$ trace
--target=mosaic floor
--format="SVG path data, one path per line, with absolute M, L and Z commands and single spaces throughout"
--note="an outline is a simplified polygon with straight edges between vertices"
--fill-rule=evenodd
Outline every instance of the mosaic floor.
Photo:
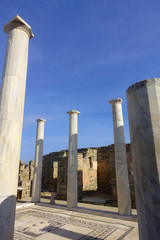
M 14 240 L 29 240 L 33 239 L 40 240 L 52 240 L 50 239 L 61 240 L 69 239 L 76 240 L 80 239 L 83 240 L 100 240 L 104 239 L 111 240 L 119 240 L 124 239 L 128 240 L 131 239 L 138 240 L 137 223 L 133 222 L 118 220 L 105 217 L 101 217 L 89 214 L 80 213 L 47 207 L 39 206 L 33 206 L 21 210 L 17 210 L 16 216 Z

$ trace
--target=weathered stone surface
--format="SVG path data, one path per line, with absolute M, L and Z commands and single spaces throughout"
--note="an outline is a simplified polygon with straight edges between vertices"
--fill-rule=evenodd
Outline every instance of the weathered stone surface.
M 57 209 L 49 207 L 50 206 L 45 207 L 39 204 L 39 206 L 33 206 L 29 208 L 25 208 L 17 210 L 16 219 L 14 240 L 35 240 L 33 239 L 42 240 L 59 240 L 70 239 L 79 240 L 77 239 L 86 240 L 99 240 L 106 239 L 113 240 L 118 239 L 131 240 L 138 240 L 138 230 L 137 223 L 135 222 L 117 219 L 105 216 L 99 216 L 98 213 L 96 215 L 92 214 L 88 214 L 80 212 L 69 211 L 62 209 Z
M 68 164 L 67 183 L 67 207 L 70 208 L 76 207 L 77 205 L 78 192 L 77 175 L 78 162 L 77 143 L 78 125 L 78 114 L 81 113 L 75 110 L 73 110 L 66 113 L 70 114 L 69 115 L 69 138 L 68 157 Z
M 20 157 L 21 138 L 22 132 L 23 118 L 26 82 L 26 78 L 28 57 L 28 48 L 29 38 L 33 37 L 32 31 L 30 26 L 22 19 L 18 15 L 9 22 L 4 26 L 4 30 L 8 35 L 8 41 L 3 71 L 0 93 L 0 155 L 1 153 L 0 162 L 0 174 L 1 178 L 0 185 L 0 231 L 1 239 L 5 240 L 9 240 L 13 239 L 13 238 L 15 207 L 17 191 L 18 175 L 18 168 Z
M 128 175 L 127 163 L 126 152 L 126 148 L 124 132 L 124 127 L 122 109 L 122 99 L 118 98 L 113 100 L 109 101 L 110 104 L 112 104 L 113 124 L 114 134 L 114 139 L 115 157 L 116 175 L 116 179 L 118 198 L 118 206 L 119 214 L 124 215 L 131 215 L 131 204 L 130 193 Z
M 112 193 L 111 177 L 115 179 L 115 164 L 113 170 L 112 168 L 112 162 L 115 162 L 114 161 L 114 153 L 109 151 L 109 148 L 110 148 L 113 150 L 114 150 L 112 144 L 111 147 L 104 147 L 98 148 L 97 149 L 97 154 L 98 170 L 97 168 L 98 178 L 97 176 L 98 184 L 97 188 L 100 192 L 101 191 L 107 192 L 110 196 Z M 116 185 L 113 187 L 116 188 Z M 113 173 L 114 171 L 114 175 Z M 112 160 L 113 158 L 113 161 Z M 116 200 L 116 197 L 115 198 Z
M 57 240 L 72 239 L 76 240 L 80 239 L 83 240 L 108 239 L 113 240 L 117 239 L 132 240 L 138 240 L 138 236 L 137 223 L 130 221 L 119 220 L 112 218 L 79 212 L 78 213 L 71 211 L 60 209 L 56 209 L 52 207 L 45 207 L 41 205 L 37 206 L 33 206 L 29 208 L 18 209 L 16 216 L 15 231 L 14 240 L 27 240 L 31 239 L 44 240 L 51 240 L 55 239 Z
M 29 197 L 31 196 L 31 190 L 33 177 L 34 167 L 34 161 L 30 161 L 29 164 L 27 164 L 22 161 L 20 161 L 19 170 L 18 186 L 19 186 L 23 188 L 22 193 L 22 198 Z
M 160 134 L 160 78 L 154 78 L 152 79 L 148 79 L 137 83 L 128 88 L 127 93 L 127 97 L 129 120 L 130 133 L 132 152 L 133 162 L 133 166 L 135 181 L 136 199 L 137 205 L 138 219 L 140 240 L 148 240 L 153 239 L 158 240 L 160 235 L 160 209 L 159 205 L 160 199 Z
M 32 202 L 40 202 L 41 194 L 41 190 L 42 172 L 42 163 L 43 151 L 44 133 L 44 124 L 46 120 L 42 119 L 37 119 L 37 126 L 36 143 L 35 155 L 34 166 L 34 171 L 32 187 Z
M 101 191 L 109 195 L 112 200 L 114 205 L 117 206 L 117 198 L 116 179 L 115 166 L 114 145 L 108 145 L 110 146 L 95 148 L 89 148 L 78 149 L 78 196 L 80 200 L 82 196 L 86 191 L 90 192 L 95 191 Z M 56 199 L 66 200 L 67 195 L 66 191 L 67 187 L 67 175 L 68 151 L 64 149 L 63 151 L 50 153 L 50 154 L 43 156 L 42 181 L 42 191 L 57 192 Z M 126 144 L 127 155 L 128 171 L 129 181 L 131 193 L 132 207 L 136 209 L 135 200 L 134 188 L 133 171 L 132 164 L 131 151 L 130 144 Z M 24 162 L 25 168 L 24 168 L 20 167 L 21 171 L 20 178 L 22 182 L 22 186 L 26 189 L 25 182 L 29 180 L 25 180 L 29 178 L 30 185 L 33 178 L 33 166 L 34 162 L 32 160 L 27 166 Z M 93 161 L 98 162 L 94 165 L 97 165 L 97 169 L 89 169 L 89 157 L 91 157 Z M 27 197 L 27 193 L 23 190 L 23 197 Z M 31 184 L 28 190 L 28 196 L 30 196 Z M 88 181 L 83 177 L 90 174 L 90 178 L 87 177 Z M 26 171 L 26 167 L 28 175 L 26 177 Z

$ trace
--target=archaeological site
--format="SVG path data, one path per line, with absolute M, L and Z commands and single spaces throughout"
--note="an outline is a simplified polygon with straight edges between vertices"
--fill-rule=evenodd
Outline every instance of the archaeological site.
M 160 239 L 160 179 L 160 141 L 159 137 L 160 125 L 160 93 L 160 78 L 153 78 L 138 82 L 130 86 L 127 91 L 128 114 L 131 144 L 125 143 L 122 103 L 122 98 L 112 99 L 107 103 L 112 110 L 113 124 L 114 144 L 107 146 L 79 149 L 77 141 L 78 137 L 78 125 L 80 112 L 76 110 L 67 111 L 69 135 L 68 150 L 54 151 L 44 156 L 43 149 L 45 128 L 48 119 L 37 118 L 37 130 L 35 150 L 35 159 L 27 164 L 20 159 L 21 140 L 22 132 L 27 69 L 29 40 L 34 37 L 31 27 L 20 16 L 16 16 L 4 25 L 4 32 L 9 35 L 5 58 L 0 93 L 0 147 L 1 151 L 0 160 L 0 240 L 41 240 L 50 239 L 61 240 L 65 239 L 98 240 L 106 239 L 110 240 L 121 239 L 127 240 L 131 239 L 142 240 Z
M 117 194 L 116 181 L 115 162 L 114 145 L 109 145 L 111 146 L 104 147 L 84 149 L 78 149 L 78 197 L 80 201 L 83 196 L 90 195 L 95 195 L 97 192 L 108 196 L 108 204 L 117 206 Z M 43 156 L 42 175 L 42 191 L 56 192 L 56 199 L 63 200 L 67 200 L 67 179 L 68 157 L 68 150 L 62 150 L 64 151 L 50 153 L 50 154 Z M 21 198 L 26 198 L 31 196 L 32 191 L 32 187 L 34 168 L 34 161 L 30 161 L 28 165 L 24 161 L 20 161 L 19 172 L 19 184 L 23 189 Z M 136 208 L 134 186 L 133 169 L 132 164 L 131 153 L 131 149 L 130 144 L 126 144 L 127 157 L 128 171 L 130 190 L 131 196 L 132 208 Z

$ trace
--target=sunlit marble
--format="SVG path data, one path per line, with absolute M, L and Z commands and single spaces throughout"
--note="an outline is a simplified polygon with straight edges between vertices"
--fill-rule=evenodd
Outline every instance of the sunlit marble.
M 13 238 L 14 227 L 15 209 L 17 190 L 19 165 L 20 155 L 21 141 L 23 118 L 26 82 L 27 67 L 28 57 L 28 47 L 29 39 L 33 37 L 33 35 L 30 27 L 23 19 L 18 16 L 16 16 L 9 22 L 4 26 L 4 30 L 8 35 L 8 41 L 3 71 L 0 93 L 0 238 L 4 240 L 12 240 Z
M 128 113 L 129 117 L 129 121 L 131 144 L 132 154 L 134 173 L 135 182 L 136 202 L 138 214 L 139 234 L 141 240 L 148 240 L 152 239 L 156 240 L 160 239 L 160 170 L 160 78 L 152 78 L 136 83 L 128 88 L 127 93 Z
M 34 173 L 33 177 L 32 192 L 32 202 L 40 202 L 41 195 L 41 191 L 42 173 L 42 163 L 43 151 L 44 133 L 44 124 L 46 120 L 42 119 L 37 119 L 37 126 L 36 143 L 35 153 L 34 166 Z
M 122 99 L 118 98 L 110 101 L 108 102 L 113 105 L 112 106 L 113 119 L 114 135 L 114 140 L 115 156 L 116 176 L 117 193 L 118 201 L 118 206 L 119 214 L 122 215 L 131 215 L 131 205 L 130 192 L 129 185 L 128 172 L 127 165 L 126 152 L 126 148 L 124 132 L 124 127 L 122 109 Z
M 69 128 L 69 140 L 68 159 L 68 166 L 67 185 L 67 206 L 68 208 L 72 208 L 77 206 L 77 199 L 78 195 L 77 184 L 77 166 L 78 162 L 77 157 L 77 142 L 78 124 L 78 114 L 81 113 L 75 110 L 71 110 L 73 111 L 66 112 L 68 113 L 70 117 Z

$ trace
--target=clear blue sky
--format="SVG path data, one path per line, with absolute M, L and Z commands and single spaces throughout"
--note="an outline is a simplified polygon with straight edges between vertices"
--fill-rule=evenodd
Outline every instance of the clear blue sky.
M 68 148 L 68 136 L 69 116 L 65 113 L 70 110 L 75 109 L 81 112 L 79 116 L 79 129 L 78 144 L 79 148 L 86 147 L 103 146 L 108 145 L 113 143 L 112 109 L 108 101 L 109 100 L 119 97 L 123 99 L 123 108 L 126 142 L 129 142 L 129 137 L 126 96 L 126 89 L 135 82 L 154 77 L 160 77 L 160 0 L 89 0 L 22 0 L 6 1 L 0 0 L 0 75 L 2 75 L 3 65 L 7 41 L 7 36 L 3 31 L 3 25 L 17 14 L 21 16 L 32 28 L 35 37 L 30 40 L 27 81 L 24 116 L 24 121 L 22 139 L 21 160 L 28 162 L 34 158 L 36 131 L 36 118 L 46 118 L 45 131 L 44 154 Z

